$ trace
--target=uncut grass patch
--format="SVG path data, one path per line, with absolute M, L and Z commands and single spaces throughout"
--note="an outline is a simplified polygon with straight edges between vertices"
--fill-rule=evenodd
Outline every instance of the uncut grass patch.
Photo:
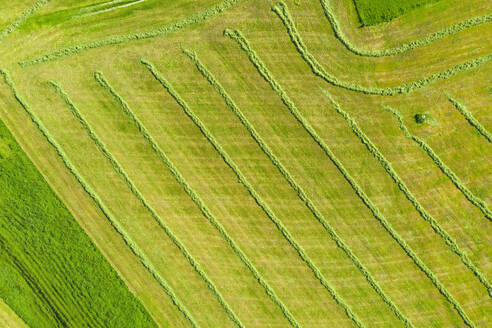
M 406 13 L 407 12 L 416 8 L 438 2 L 439 0 L 404 0 L 406 1 L 398 0 L 353 0 L 362 25 L 367 26 L 378 24 L 383 22 L 387 22 Z
M 95 325 L 111 327 L 157 327 L 140 302 L 130 292 L 124 283 L 78 224 L 74 218 L 22 150 L 4 124 L 0 121 L 0 205 L 0 297 L 31 327 L 48 327 L 64 326 L 81 327 Z

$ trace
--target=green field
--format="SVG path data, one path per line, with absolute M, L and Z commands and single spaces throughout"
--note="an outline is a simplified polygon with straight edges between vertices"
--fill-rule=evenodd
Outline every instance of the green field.
M 414 9 L 420 7 L 434 3 L 441 0 L 404 0 L 406 1 L 398 0 L 354 0 L 355 5 L 362 25 L 369 26 L 389 21 L 404 14 L 409 11 Z
M 37 327 L 140 327 L 487 327 L 492 320 L 492 247 L 491 112 L 492 8 L 490 1 L 411 1 L 293 0 L 274 2 L 264 0 L 138 1 L 38 1 L 36 10 L 25 11 L 36 2 L 16 1 L 17 6 L 0 14 L 0 118 L 4 123 L 0 155 L 15 149 L 16 158 L 2 155 L 0 182 L 0 246 L 0 299 L 0 320 Z M 64 325 L 54 321 L 49 305 L 73 318 Z M 14 270 L 8 259 L 13 252 L 29 270 Z M 418 113 L 428 115 L 420 124 L 415 118 Z

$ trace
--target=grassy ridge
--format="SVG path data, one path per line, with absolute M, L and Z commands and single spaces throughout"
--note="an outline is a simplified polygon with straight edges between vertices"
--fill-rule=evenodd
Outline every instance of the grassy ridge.
M 15 20 L 3 29 L 0 32 L 0 42 L 9 34 L 13 32 L 18 28 L 30 17 L 45 5 L 51 1 L 52 0 L 38 0 L 38 1 L 34 3 L 32 7 L 27 10 L 23 13 Z
M 449 247 L 449 249 L 459 257 L 462 262 L 478 279 L 486 289 L 488 293 L 492 296 L 492 287 L 487 280 L 487 279 L 469 258 L 465 251 L 463 250 L 449 234 L 427 211 L 420 203 L 404 182 L 393 168 L 391 164 L 358 126 L 356 122 L 344 111 L 342 110 L 340 106 L 324 89 L 323 92 L 337 112 L 341 115 L 351 128 L 356 135 L 366 147 L 373 156 L 381 165 L 415 208 L 423 219 L 429 223 L 434 231 L 438 234 Z
M 1 147 L 0 173 L 0 220 L 2 228 L 0 234 L 1 262 L 5 264 L 0 271 L 2 276 L 14 284 L 0 287 L 1 296 L 30 327 L 79 326 L 156 327 L 156 325 L 140 303 L 130 292 L 114 270 L 92 243 L 73 217 L 20 148 L 2 122 L 0 128 L 1 144 L 7 147 Z M 67 167 L 88 192 L 93 192 L 79 175 L 63 151 L 31 109 L 19 94 L 7 72 L 2 70 L 0 73 L 16 99 L 62 159 Z M 17 284 L 20 288 L 11 288 Z
M 321 148 L 346 179 L 358 196 L 371 211 L 375 217 L 414 262 L 426 275 L 440 292 L 457 311 L 467 326 L 472 327 L 476 327 L 473 323 L 462 309 L 461 306 L 447 290 L 437 277 L 418 256 L 397 231 L 395 231 L 391 225 L 349 173 L 340 161 L 321 138 L 310 124 L 302 115 L 280 85 L 275 80 L 265 65 L 250 46 L 248 42 L 239 31 L 226 30 L 224 33 L 238 43 L 258 72 L 269 84 L 285 105 L 297 120 Z
M 472 113 L 467 110 L 465 105 L 462 104 L 455 99 L 450 96 L 448 96 L 449 101 L 454 105 L 456 109 L 460 112 L 473 127 L 491 143 L 492 143 L 492 134 L 490 134 L 487 130 L 472 114 Z
M 416 8 L 432 3 L 438 2 L 440 0 L 407 0 L 403 1 L 399 0 L 354 0 L 358 15 L 363 25 L 368 26 L 390 21 L 391 20 L 402 15 L 407 12 Z
M 366 94 L 389 96 L 400 94 L 407 94 L 422 88 L 436 81 L 447 79 L 461 72 L 478 67 L 492 60 L 492 54 L 487 55 L 470 60 L 454 66 L 444 71 L 430 75 L 421 79 L 412 82 L 408 82 L 397 86 L 383 88 L 375 87 L 365 86 L 352 82 L 343 81 L 328 73 L 325 69 L 308 50 L 296 28 L 293 20 L 288 10 L 287 5 L 283 2 L 281 2 L 271 8 L 279 17 L 283 23 L 289 35 L 291 41 L 302 58 L 311 68 L 314 74 L 320 77 L 330 84 L 349 90 Z
M 55 50 L 36 58 L 24 60 L 19 62 L 20 67 L 26 67 L 71 56 L 87 50 L 106 46 L 120 44 L 138 40 L 158 37 L 167 35 L 181 30 L 189 26 L 200 23 L 212 18 L 229 9 L 238 3 L 243 0 L 225 0 L 215 5 L 198 14 L 195 14 L 186 18 L 149 31 L 131 34 L 121 35 L 97 41 L 89 42 L 66 48 Z
M 162 85 L 183 109 L 185 113 L 195 124 L 224 161 L 231 169 L 237 177 L 239 181 L 247 190 L 264 212 L 269 217 L 289 243 L 296 251 L 301 258 L 308 266 L 316 277 L 333 298 L 344 310 L 347 316 L 359 327 L 366 327 L 351 309 L 349 305 L 339 296 L 318 268 L 312 261 L 303 248 L 297 242 L 282 222 L 270 208 L 266 202 L 264 202 L 260 196 L 242 173 L 239 168 L 197 116 L 193 112 L 187 104 L 174 89 L 170 83 L 164 78 L 150 62 L 142 60 L 142 62 L 152 74 Z
M 385 49 L 377 50 L 364 49 L 352 43 L 350 39 L 344 34 L 332 10 L 328 0 L 320 0 L 324 13 L 328 20 L 338 40 L 350 51 L 357 55 L 369 57 L 378 57 L 391 56 L 399 54 L 424 46 L 448 36 L 452 35 L 469 28 L 487 23 L 492 21 L 492 14 L 475 17 L 458 23 L 433 33 L 429 34 L 422 38 L 401 45 L 397 47 Z
M 398 121 L 400 129 L 403 131 L 406 137 L 414 141 L 433 161 L 440 169 L 463 194 L 466 198 L 484 214 L 487 219 L 492 220 L 492 212 L 484 201 L 475 195 L 466 187 L 455 173 L 447 166 L 427 143 L 422 139 L 410 133 L 408 129 L 405 125 L 401 116 L 398 111 L 388 106 L 383 107 L 390 112 L 395 116 Z
M 401 320 L 405 327 L 413 327 L 412 323 L 406 317 L 388 296 L 384 292 L 378 283 L 357 257 L 338 235 L 334 229 L 325 219 L 323 215 L 317 208 L 304 191 L 262 138 L 253 126 L 221 85 L 212 74 L 200 61 L 196 53 L 184 50 L 184 52 L 193 62 L 199 71 L 207 80 L 211 84 L 227 105 L 248 131 L 251 136 L 292 188 L 297 194 L 300 199 L 306 206 L 329 234 L 331 238 L 344 252 L 351 261 L 360 271 L 372 287 L 376 292 L 390 308 L 397 317 Z
M 298 322 L 267 282 L 262 276 L 245 254 L 231 237 L 223 226 L 215 217 L 205 203 L 191 187 L 156 143 L 145 127 L 132 111 L 128 105 L 107 81 L 101 72 L 95 72 L 95 78 L 106 91 L 112 95 L 139 130 L 164 162 L 176 179 L 200 210 L 205 217 L 217 230 L 234 252 L 247 267 L 261 286 L 264 288 L 266 293 L 276 305 L 280 308 L 286 319 L 290 322 L 293 327 L 300 327 Z
M 161 218 L 147 202 L 136 186 L 132 182 L 125 171 L 110 152 L 109 152 L 104 144 L 95 133 L 92 128 L 79 111 L 66 93 L 64 92 L 59 84 L 55 82 L 50 82 L 56 92 L 65 102 L 71 112 L 81 124 L 88 133 L 90 137 L 104 156 L 111 164 L 114 169 L 125 182 L 133 193 L 150 213 L 152 216 L 166 232 L 182 251 L 187 253 L 186 249 L 166 226 Z M 172 290 L 167 283 L 163 283 L 169 291 L 169 294 L 173 295 L 174 303 L 193 327 L 198 327 L 198 325 L 189 312 L 179 299 L 177 298 Z M 189 255 L 184 255 L 188 258 Z

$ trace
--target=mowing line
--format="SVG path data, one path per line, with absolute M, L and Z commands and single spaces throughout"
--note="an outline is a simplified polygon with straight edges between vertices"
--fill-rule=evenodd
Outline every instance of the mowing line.
M 211 212 L 200 197 L 191 187 L 176 167 L 157 143 L 143 124 L 130 108 L 128 104 L 113 88 L 106 80 L 101 72 L 95 72 L 95 78 L 106 91 L 112 95 L 114 99 L 118 102 L 123 111 L 142 134 L 144 138 L 149 144 L 154 151 L 169 170 L 175 179 L 183 188 L 186 193 L 197 206 L 206 219 L 216 228 L 223 239 L 227 242 L 234 252 L 247 267 L 272 300 L 281 310 L 288 321 L 295 327 L 300 327 L 296 320 L 278 297 L 275 292 L 261 276 L 261 275 L 244 253 L 230 236 L 226 230 Z
M 465 105 L 462 104 L 455 99 L 448 95 L 447 96 L 449 100 L 455 107 L 466 119 L 475 129 L 489 141 L 489 143 L 492 143 L 492 136 L 487 130 L 485 127 L 481 125 L 479 121 L 472 115 L 472 113 L 467 110 Z
M 218 15 L 234 6 L 242 0 L 226 0 L 206 9 L 200 13 L 192 15 L 188 17 L 160 27 L 155 29 L 150 30 L 143 32 L 116 36 L 100 40 L 83 43 L 70 47 L 54 50 L 41 56 L 30 59 L 26 59 L 17 63 L 22 67 L 26 67 L 50 61 L 52 61 L 77 54 L 83 51 L 106 46 L 120 44 L 133 41 L 164 36 L 184 29 L 189 26 L 201 23 Z
M 41 8 L 45 5 L 51 1 L 52 0 L 39 0 L 33 4 L 30 8 L 25 11 L 16 19 L 3 29 L 0 32 L 0 42 L 9 34 L 13 32 L 21 26 L 24 22 Z
M 399 320 L 401 320 L 405 327 L 413 327 L 412 323 L 405 317 L 391 299 L 386 295 L 377 282 L 352 251 L 338 235 L 334 229 L 326 220 L 323 215 L 309 198 L 303 188 L 298 184 L 290 173 L 255 129 L 223 87 L 215 78 L 211 72 L 207 69 L 199 59 L 195 52 L 191 52 L 183 49 L 183 51 L 193 62 L 201 74 L 213 87 L 222 98 L 226 104 L 240 121 L 264 153 L 278 170 L 298 196 L 315 217 L 322 225 L 336 245 L 342 249 L 346 255 L 359 270 L 371 286 L 389 307 Z
M 396 231 L 373 203 L 363 190 L 349 173 L 340 161 L 318 134 L 308 121 L 304 118 L 295 105 L 280 85 L 273 77 L 266 66 L 251 47 L 246 39 L 237 31 L 226 30 L 225 34 L 238 43 L 238 44 L 246 54 L 259 73 L 271 87 L 296 119 L 311 136 L 338 169 L 350 185 L 361 200 L 367 206 L 374 216 L 402 248 L 413 261 L 432 282 L 439 291 L 456 310 L 468 327 L 475 327 L 474 323 L 470 320 L 459 304 L 441 283 L 437 277 L 418 256 L 406 242 L 402 236 Z
M 280 2 L 271 8 L 279 17 L 283 23 L 289 35 L 291 41 L 302 58 L 310 67 L 313 73 L 332 85 L 353 91 L 369 94 L 385 96 L 390 96 L 398 94 L 406 94 L 422 88 L 436 81 L 447 79 L 463 71 L 473 69 L 491 60 L 492 60 L 492 54 L 490 54 L 464 62 L 439 73 L 435 73 L 431 75 L 415 81 L 406 83 L 396 86 L 383 88 L 375 87 L 363 86 L 353 82 L 343 81 L 328 73 L 325 69 L 308 50 L 297 30 L 287 7 L 284 2 Z M 236 37 L 244 38 L 241 34 Z
M 187 194 L 197 206 L 204 216 L 219 233 L 232 249 L 234 252 L 247 267 L 258 282 L 264 289 L 266 293 L 270 298 L 280 309 L 283 315 L 293 327 L 301 327 L 290 311 L 281 300 L 273 289 L 263 277 L 239 246 L 235 242 L 224 227 L 217 219 L 199 196 L 191 187 L 164 152 L 158 145 L 143 124 L 133 112 L 126 101 L 118 94 L 105 78 L 101 72 L 95 72 L 95 78 L 106 91 L 112 95 L 114 99 L 118 102 L 124 112 L 128 115 L 132 122 L 142 134 L 145 139 L 170 171 L 179 184 L 181 185 Z
M 399 128 L 403 131 L 405 136 L 410 139 L 414 141 L 433 161 L 440 169 L 451 181 L 455 185 L 457 189 L 461 191 L 466 198 L 484 214 L 487 219 L 492 221 L 492 212 L 484 201 L 477 196 L 472 193 L 463 183 L 455 173 L 447 166 L 427 143 L 422 139 L 410 133 L 405 125 L 401 116 L 398 111 L 388 106 L 382 106 L 387 110 L 395 116 L 399 124 Z
M 165 292 L 170 298 L 172 302 L 189 322 L 192 327 L 199 327 L 187 309 L 181 302 L 167 282 L 162 278 L 151 262 L 137 244 L 133 240 L 113 214 L 90 185 L 74 166 L 66 153 L 35 113 L 19 93 L 7 70 L 0 70 L 0 72 L 16 100 L 22 107 L 35 125 L 61 159 L 65 166 L 79 183 L 87 194 L 96 204 L 103 214 L 108 220 L 111 225 L 122 238 L 126 244 L 144 267 L 154 278 L 158 282 Z
M 124 181 L 134 195 L 142 204 L 179 250 L 205 283 L 219 303 L 224 309 L 233 322 L 239 327 L 243 327 L 239 320 L 225 300 L 215 285 L 208 277 L 199 263 L 193 257 L 186 247 L 166 224 L 151 205 L 147 201 L 142 194 L 129 177 L 126 172 L 115 158 L 109 151 L 106 146 L 97 135 L 92 128 L 79 111 L 66 93 L 61 89 L 60 85 L 55 82 L 49 82 L 55 89 L 57 93 L 65 102 L 72 113 L 82 125 L 103 155 L 111 164 L 113 168 Z
M 404 194 L 406 198 L 410 201 L 422 218 L 430 224 L 432 228 L 443 240 L 449 247 L 451 251 L 457 255 L 465 266 L 473 273 L 487 290 L 487 291 L 492 298 L 492 287 L 489 283 L 486 278 L 472 262 L 464 250 L 462 250 L 453 238 L 449 234 L 433 217 L 420 203 L 414 194 L 409 189 L 403 180 L 399 176 L 390 163 L 379 150 L 358 126 L 356 122 L 351 118 L 349 114 L 342 110 L 340 106 L 331 96 L 326 90 L 322 90 L 323 93 L 327 98 L 335 109 L 349 125 L 355 134 L 366 147 L 373 156 L 381 165 Z
M 285 238 L 293 247 L 301 258 L 308 266 L 312 271 L 315 276 L 338 304 L 343 308 L 347 316 L 359 327 L 366 327 L 360 321 L 358 317 L 332 287 L 321 272 L 312 261 L 301 246 L 295 240 L 288 230 L 256 191 L 246 178 L 232 159 L 214 137 L 197 116 L 193 112 L 187 104 L 173 88 L 171 84 L 159 73 L 152 63 L 142 59 L 141 62 L 151 73 L 157 81 L 161 84 L 183 109 L 185 113 L 195 124 L 224 161 L 232 170 L 240 182 L 247 190 L 261 208 L 276 226 Z
M 465 20 L 433 33 L 431 33 L 420 39 L 401 44 L 402 45 L 396 47 L 378 50 L 364 49 L 354 45 L 342 31 L 334 14 L 328 0 L 320 0 L 324 13 L 332 28 L 337 39 L 351 52 L 359 56 L 372 57 L 376 57 L 393 56 L 399 54 L 424 46 L 441 39 L 447 36 L 455 34 L 461 31 L 472 27 L 481 25 L 492 21 L 492 14 L 479 16 Z

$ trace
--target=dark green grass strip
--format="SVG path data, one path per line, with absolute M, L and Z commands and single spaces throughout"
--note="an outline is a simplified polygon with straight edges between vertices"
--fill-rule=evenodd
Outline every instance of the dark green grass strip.
M 234 252 L 247 267 L 258 282 L 264 289 L 266 293 L 274 303 L 275 305 L 279 307 L 285 317 L 293 327 L 301 327 L 290 311 L 278 296 L 274 290 L 263 277 L 243 251 L 232 238 L 224 227 L 216 218 L 195 191 L 191 187 L 158 145 L 140 120 L 136 116 L 130 108 L 126 101 L 117 93 L 104 77 L 102 73 L 96 72 L 95 78 L 107 92 L 111 94 L 141 133 L 159 157 L 170 170 L 173 175 L 200 210 L 204 216 L 214 227 L 233 250 Z
M 279 17 L 283 23 L 290 37 L 291 41 L 302 58 L 310 67 L 313 73 L 332 85 L 349 90 L 366 94 L 389 96 L 400 94 L 406 94 L 425 87 L 430 84 L 439 80 L 445 80 L 461 72 L 473 69 L 483 64 L 492 60 L 492 54 L 486 55 L 457 65 L 444 71 L 430 75 L 421 79 L 396 86 L 383 88 L 375 87 L 363 86 L 353 82 L 343 81 L 328 73 L 325 69 L 308 50 L 296 28 L 292 18 L 285 3 L 280 2 L 275 6 L 271 8 Z M 245 39 L 241 34 L 237 34 L 237 38 Z
M 433 161 L 440 169 L 463 194 L 467 199 L 483 213 L 488 220 L 492 220 L 492 212 L 484 201 L 472 193 L 463 183 L 459 178 L 441 159 L 427 143 L 422 139 L 412 134 L 405 125 L 401 116 L 398 111 L 388 106 L 384 106 L 384 108 L 393 114 L 398 121 L 399 127 L 403 132 L 406 137 L 414 141 Z
M 196 66 L 198 70 L 208 81 L 222 98 L 226 104 L 248 131 L 251 136 L 296 193 L 301 201 L 302 201 L 329 234 L 331 238 L 359 270 L 371 286 L 382 299 L 390 308 L 399 320 L 401 320 L 405 327 L 413 327 L 412 323 L 401 312 L 396 305 L 384 292 L 378 283 L 349 247 L 326 220 L 323 215 L 309 198 L 303 188 L 298 184 L 290 173 L 266 143 L 223 87 L 215 78 L 211 72 L 201 63 L 196 53 L 185 50 L 182 51 L 191 59 Z
M 368 57 L 376 57 L 393 56 L 399 54 L 424 46 L 448 36 L 455 34 L 469 28 L 481 25 L 492 21 L 492 14 L 475 17 L 458 23 L 433 33 L 427 35 L 423 38 L 402 44 L 399 46 L 392 48 L 377 50 L 370 50 L 361 48 L 351 42 L 341 29 L 329 3 L 329 0 L 320 0 L 324 13 L 328 20 L 333 30 L 336 37 L 348 50 L 357 55 Z
M 431 225 L 432 229 L 439 235 L 453 253 L 457 255 L 465 266 L 474 274 L 486 289 L 490 296 L 492 296 L 492 287 L 489 283 L 486 278 L 472 262 L 464 250 L 460 248 L 456 242 L 449 234 L 421 204 L 413 193 L 409 189 L 403 180 L 399 176 L 390 163 L 359 127 L 356 123 L 325 90 L 322 90 L 324 94 L 338 113 L 343 117 L 355 134 L 366 147 L 374 158 L 377 160 L 404 194 L 406 198 L 410 201 L 422 218 Z
M 357 316 L 345 302 L 336 292 L 309 257 L 301 245 L 299 245 L 282 222 L 270 208 L 267 204 L 255 190 L 226 151 L 222 147 L 215 138 L 171 85 L 157 70 L 152 63 L 142 59 L 142 62 L 155 78 L 169 93 L 183 109 L 186 115 L 191 119 L 229 167 L 230 167 L 240 182 L 247 190 L 261 208 L 276 226 L 285 238 L 297 252 L 301 259 L 305 262 L 322 285 L 330 294 L 339 306 L 343 308 L 347 316 L 359 327 L 365 327 L 360 321 Z
M 152 30 L 143 32 L 116 36 L 100 40 L 83 43 L 70 47 L 55 50 L 35 58 L 23 60 L 18 63 L 22 67 L 27 67 L 50 61 L 57 60 L 69 56 L 75 55 L 87 50 L 107 46 L 120 44 L 140 40 L 164 36 L 184 29 L 190 26 L 198 24 L 214 17 L 231 8 L 242 0 L 225 0 L 207 9 L 202 12 Z
M 280 85 L 271 74 L 268 69 L 256 53 L 250 46 L 245 38 L 237 31 L 226 30 L 225 34 L 237 42 L 259 73 L 271 87 L 296 119 L 311 136 L 338 169 L 353 189 L 357 195 L 369 209 L 375 217 L 420 269 L 431 280 L 434 285 L 440 292 L 457 311 L 467 326 L 472 327 L 476 327 L 473 323 L 462 309 L 461 306 L 447 290 L 437 277 L 418 256 L 399 233 L 395 230 L 354 179 L 349 173 L 340 161 L 307 120 L 303 116 L 289 97 Z
M 492 143 L 492 135 L 487 130 L 466 108 L 466 106 L 459 102 L 454 98 L 448 95 L 449 100 L 455 107 L 466 119 L 473 127 L 491 143 Z
M 126 115 L 128 115 L 132 122 L 142 134 L 144 138 L 150 145 L 169 170 L 175 179 L 183 188 L 187 194 L 199 208 L 202 213 L 212 224 L 226 240 L 231 247 L 236 245 L 222 226 L 212 214 L 198 195 L 189 185 L 175 166 L 154 140 L 145 127 L 132 111 L 128 105 L 113 89 L 106 80 L 101 72 L 95 72 L 95 79 L 106 91 L 112 95 L 119 104 Z M 244 327 L 240 320 L 218 290 L 216 286 L 207 276 L 199 264 L 191 256 L 178 239 L 170 231 L 166 226 L 166 233 L 171 234 L 174 243 L 181 249 L 185 250 L 188 255 L 185 255 L 187 259 L 207 285 L 234 324 L 239 327 Z M 250 263 L 242 251 L 238 247 L 232 248 L 240 254 L 241 260 L 245 260 Z M 159 222 L 162 228 L 164 223 Z M 258 275 L 260 274 L 255 270 Z
M 3 29 L 0 32 L 0 42 L 8 35 L 13 32 L 21 26 L 24 22 L 41 8 L 45 5 L 51 1 L 52 0 L 40 0 L 36 2 L 29 9 L 24 12 L 15 20 Z M 12 1 L 11 4 L 12 6 L 16 6 L 15 5 Z
M 198 326 L 187 310 L 182 304 L 166 281 L 160 275 L 146 255 L 134 241 L 98 195 L 73 164 L 63 149 L 58 143 L 35 113 L 19 93 L 14 84 L 7 71 L 1 69 L 0 73 L 11 90 L 15 98 L 22 107 L 39 130 L 61 159 L 66 167 L 94 202 L 108 220 L 112 226 L 121 237 L 132 252 L 138 258 L 140 262 L 161 286 L 166 294 L 170 297 L 172 302 L 189 322 L 191 326 L 198 327 Z

